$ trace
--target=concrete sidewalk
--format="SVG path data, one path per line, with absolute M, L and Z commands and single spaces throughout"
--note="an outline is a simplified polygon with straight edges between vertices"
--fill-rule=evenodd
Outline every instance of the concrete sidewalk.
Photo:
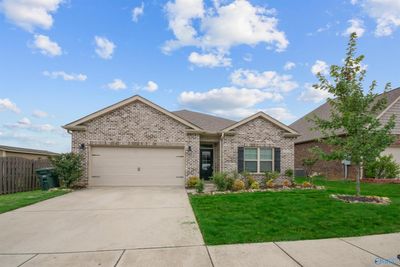
M 253 266 L 314 266 L 318 267 L 329 266 L 351 267 L 366 266 L 400 266 L 400 233 L 349 238 L 340 238 L 283 242 L 276 242 L 211 246 L 196 245 L 192 246 L 178 246 L 154 248 L 121 249 L 115 250 L 73 252 L 65 253 L 6 254 L 0 255 L 0 266 L 104 266 L 191 266 L 214 266 L 218 267 Z
M 400 233 L 350 238 L 284 242 L 277 242 L 212 246 L 205 246 L 186 193 L 183 188 L 96 188 L 78 191 L 0 215 L 0 267 L 29 266 L 98 266 L 174 266 L 228 266 L 341 266 L 400 266 L 400 261 L 397 257 L 400 253 Z

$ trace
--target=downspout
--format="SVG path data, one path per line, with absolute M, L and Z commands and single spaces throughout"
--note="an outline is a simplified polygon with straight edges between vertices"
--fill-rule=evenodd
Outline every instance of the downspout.
M 224 132 L 222 132 L 220 140 L 220 152 L 219 150 L 220 154 L 220 172 L 224 171 L 223 170 L 223 144 Z

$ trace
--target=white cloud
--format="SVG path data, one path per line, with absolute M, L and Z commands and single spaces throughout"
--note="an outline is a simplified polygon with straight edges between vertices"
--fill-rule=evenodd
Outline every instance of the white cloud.
M 253 58 L 252 54 L 248 53 L 247 53 L 243 56 L 243 60 L 247 62 L 251 62 L 253 59 Z
M 221 88 L 213 89 L 203 92 L 185 91 L 181 93 L 178 99 L 179 103 L 182 105 L 192 109 L 232 118 L 241 118 L 254 113 L 254 106 L 267 100 L 276 101 L 282 100 L 282 96 L 277 93 L 262 91 L 264 90 L 230 87 L 223 87 Z
M 34 49 L 38 49 L 43 55 L 46 55 L 51 57 L 55 56 L 59 56 L 63 53 L 61 48 L 57 43 L 53 41 L 47 36 L 39 34 L 35 34 L 37 35 L 34 35 L 34 41 L 32 46 Z
M 145 90 L 149 92 L 156 92 L 154 91 L 158 90 L 158 84 L 153 81 L 148 81 L 147 85 L 143 88 Z
M 196 52 L 192 52 L 188 58 L 189 62 L 190 62 L 195 65 L 201 67 L 207 67 L 211 68 L 218 67 L 224 67 L 231 66 L 231 59 L 226 57 L 225 56 L 225 55 L 221 53 L 215 54 L 212 53 L 200 54 Z
M 296 64 L 293 62 L 287 61 L 289 62 L 286 62 L 283 68 L 285 69 L 283 70 L 291 70 L 296 67 Z
M 220 53 L 228 53 L 231 47 L 239 45 L 248 45 L 253 46 L 263 42 L 269 46 L 274 46 L 276 51 L 281 51 L 285 50 L 289 43 L 284 32 L 277 29 L 278 21 L 274 15 L 274 10 L 258 6 L 253 6 L 248 0 L 235 0 L 230 3 L 222 6 L 219 1 L 213 1 L 214 5 L 211 7 L 205 5 L 202 0 L 177 0 L 168 2 L 165 7 L 169 22 L 169 27 L 173 32 L 175 39 L 167 41 L 163 48 L 164 52 L 168 53 L 181 47 L 190 46 L 198 47 L 206 51 L 216 50 Z
M 69 74 L 63 71 L 55 71 L 51 72 L 47 71 L 45 71 L 44 70 L 43 75 L 54 79 L 61 78 L 66 81 L 85 81 L 87 78 L 87 76 L 83 74 L 79 74 L 71 73 Z
M 31 125 L 31 121 L 26 117 L 25 117 L 18 121 L 18 124 L 23 125 L 28 125 L 26 126 Z
M 114 50 L 116 47 L 116 45 L 111 41 L 104 37 L 95 36 L 95 40 L 96 46 L 95 52 L 96 52 L 98 56 L 104 59 L 111 59 L 114 52 Z
M 32 114 L 32 116 L 36 117 L 37 118 L 45 118 L 49 116 L 50 115 L 46 112 L 41 110 L 34 110 Z
M 348 28 L 344 31 L 342 35 L 347 36 L 355 32 L 356 33 L 358 37 L 362 37 L 365 31 L 365 28 L 363 20 L 357 19 L 352 19 L 348 20 L 349 25 L 350 24 Z
M 0 111 L 7 110 L 8 110 L 12 111 L 16 113 L 20 113 L 21 112 L 20 110 L 15 103 L 13 103 L 10 99 L 6 98 L 2 99 L 0 97 Z
M 134 7 L 132 11 L 132 19 L 134 22 L 138 22 L 140 16 L 142 16 L 144 12 L 144 3 L 142 2 L 140 6 Z
M 230 77 L 232 84 L 239 86 L 250 88 L 265 89 L 273 91 L 282 92 L 288 92 L 298 87 L 298 84 L 292 80 L 292 76 L 288 75 L 281 75 L 274 71 L 266 71 L 261 73 L 257 71 L 253 70 L 238 69 L 232 73 Z
M 375 35 L 379 37 L 390 36 L 400 25 L 400 0 L 360 0 L 358 1 L 352 1 L 353 4 L 359 4 L 363 9 L 371 18 L 375 19 L 377 25 L 375 31 Z
M 320 60 L 316 60 L 316 61 L 312 67 L 311 68 L 311 72 L 315 75 L 317 75 L 319 73 L 323 75 L 325 75 L 329 73 L 329 67 L 325 61 Z
M 304 85 L 305 90 L 302 92 L 298 99 L 305 102 L 312 102 L 317 103 L 323 101 L 324 101 L 328 98 L 332 98 L 332 93 L 331 95 L 328 91 L 314 88 L 311 84 L 308 83 Z
M 287 108 L 283 107 L 273 107 L 271 108 L 267 108 L 263 110 L 266 113 L 272 117 L 280 121 L 285 121 L 285 122 L 289 121 L 293 121 L 297 117 L 291 113 L 290 112 Z
M 113 82 L 108 83 L 107 86 L 109 89 L 119 91 L 117 90 L 122 90 L 127 88 L 126 84 L 120 79 L 114 79 Z
M 52 14 L 56 12 L 63 0 L 3 0 L 0 4 L 0 11 L 5 14 L 6 18 L 11 22 L 20 27 L 28 31 L 32 32 L 36 27 L 44 29 L 50 29 L 54 22 Z
M 16 123 L 10 124 L 4 124 L 4 127 L 11 129 L 24 129 L 37 132 L 57 132 L 61 133 L 61 129 L 50 124 L 32 124 L 30 120 L 28 118 L 24 117 L 24 118 L 20 120 Z

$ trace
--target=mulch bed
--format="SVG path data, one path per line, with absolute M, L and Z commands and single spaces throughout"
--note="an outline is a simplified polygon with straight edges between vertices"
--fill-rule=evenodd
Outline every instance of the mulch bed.
M 346 195 L 331 195 L 332 198 L 337 199 L 344 202 L 349 203 L 362 203 L 381 204 L 390 204 L 390 199 L 386 197 L 372 196 L 364 196 Z
M 400 180 L 399 178 L 385 179 L 366 178 L 362 179 L 361 178 L 361 182 L 367 183 L 371 183 L 386 184 L 400 184 Z
M 250 189 L 235 191 L 218 191 L 214 190 L 210 191 L 206 191 L 203 193 L 197 193 L 195 189 L 187 189 L 188 194 L 198 195 L 196 194 L 205 195 L 210 195 L 231 194 L 243 193 L 254 192 L 279 192 L 283 191 L 300 190 L 325 190 L 325 186 L 317 186 L 313 185 L 309 187 L 304 187 L 296 185 L 296 186 L 287 187 L 283 186 L 279 186 L 272 188 L 254 189 Z

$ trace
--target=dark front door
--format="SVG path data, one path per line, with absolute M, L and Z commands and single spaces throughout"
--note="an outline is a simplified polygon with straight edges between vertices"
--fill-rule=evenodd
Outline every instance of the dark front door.
M 213 149 L 211 148 L 201 148 L 200 151 L 200 177 L 207 180 L 212 176 L 213 172 Z

